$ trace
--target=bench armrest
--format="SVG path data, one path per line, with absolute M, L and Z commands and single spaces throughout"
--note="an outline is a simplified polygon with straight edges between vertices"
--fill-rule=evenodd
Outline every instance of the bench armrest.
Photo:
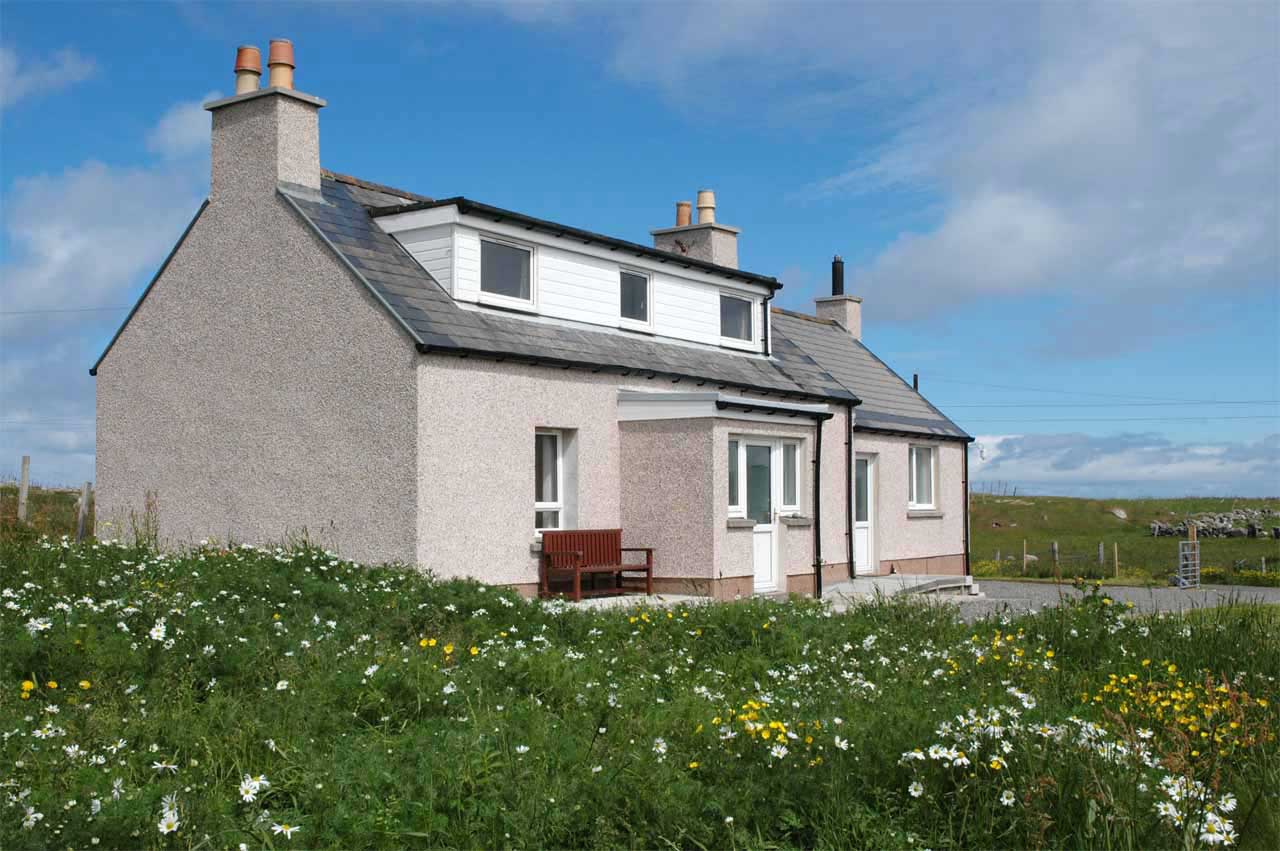
M 623 552 L 652 552 L 653 548 L 643 547 L 623 547 L 619 549 Z

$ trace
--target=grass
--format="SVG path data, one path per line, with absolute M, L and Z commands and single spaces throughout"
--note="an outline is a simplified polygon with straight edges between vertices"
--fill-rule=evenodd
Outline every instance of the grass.
M 1150 524 L 1157 520 L 1170 524 L 1195 514 L 1225 512 L 1238 507 L 1280 509 L 1280 499 L 1189 498 L 1103 500 L 1038 496 L 1002 497 L 974 493 L 971 505 L 971 556 L 978 576 L 1020 576 L 1023 540 L 1038 559 L 1029 570 L 1030 575 L 1054 576 L 1050 544 L 1058 541 L 1062 575 L 1114 579 L 1114 545 L 1118 545 L 1122 581 L 1164 583 L 1177 566 L 1178 537 L 1151 537 Z M 1218 569 L 1217 582 L 1251 578 L 1254 583 L 1270 580 L 1234 575 L 1245 569 L 1258 572 L 1265 557 L 1269 572 L 1280 580 L 1280 541 L 1258 538 L 1201 538 L 1202 567 Z M 1105 566 L 1098 566 L 1098 543 L 1104 543 Z M 1111 507 L 1125 510 L 1128 519 L 1122 520 L 1110 513 Z M 1266 525 L 1268 536 L 1272 525 L 1280 525 L 1280 516 Z M 1002 561 L 994 560 L 998 551 Z
M 28 493 L 28 510 L 26 526 L 22 528 L 17 520 L 18 486 L 13 483 L 0 483 L 0 538 L 25 535 L 29 533 L 53 536 L 74 535 L 78 517 L 79 489 L 30 486 Z M 91 492 L 85 533 L 87 537 L 93 535 L 94 500 Z
M 1280 847 L 1279 642 L 1273 610 L 1236 606 L 1179 617 L 1132 618 L 1098 591 L 1066 607 L 1006 622 L 959 623 L 946 607 L 882 600 L 840 615 L 804 599 L 594 612 L 524 600 L 509 592 L 390 568 L 363 568 L 314 549 L 206 548 L 172 556 L 107 543 L 78 548 L 47 540 L 0 542 L 0 787 L 0 832 L 6 848 L 463 847 L 913 848 L 1024 847 L 1189 848 L 1227 836 L 1243 847 Z

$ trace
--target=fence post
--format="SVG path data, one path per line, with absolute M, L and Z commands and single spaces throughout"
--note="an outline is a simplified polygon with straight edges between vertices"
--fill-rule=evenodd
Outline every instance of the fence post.
M 1100 541 L 1098 545 L 1098 563 L 1100 568 L 1105 566 L 1105 552 L 1104 543 Z
M 1055 539 L 1051 544 L 1052 557 L 1056 571 L 1059 566 L 1059 550 L 1058 543 Z
M 1027 571 L 1027 544 L 1025 538 L 1022 543 L 1022 575 L 1026 577 Z
M 18 494 L 17 513 L 17 519 L 22 522 L 25 522 L 27 518 L 27 512 L 29 481 L 30 455 L 23 455 L 21 465 L 21 474 Z
M 78 513 L 76 537 L 77 545 L 83 541 L 85 528 L 90 490 L 90 482 L 86 481 L 82 487 Z
M 1114 566 L 1115 576 L 1118 580 L 1120 573 L 1118 551 L 1118 542 L 1113 542 L 1114 558 Z

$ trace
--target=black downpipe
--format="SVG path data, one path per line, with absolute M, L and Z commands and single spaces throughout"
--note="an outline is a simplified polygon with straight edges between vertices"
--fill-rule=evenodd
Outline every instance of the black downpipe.
M 822 586 L 821 525 L 821 474 L 822 440 L 823 427 L 826 417 L 815 418 L 816 435 L 813 468 L 814 538 L 815 598 L 821 600 L 823 591 Z
M 847 427 L 846 444 L 846 521 L 847 561 L 850 580 L 854 578 L 856 574 L 854 560 L 854 507 L 853 477 L 856 460 L 854 455 L 853 436 L 853 422 L 854 416 L 853 405 L 849 405 L 846 409 L 847 413 L 846 420 Z
M 964 576 L 971 576 L 970 561 L 970 529 L 969 504 L 970 500 L 969 485 L 969 444 L 965 443 L 964 450 L 962 472 L 964 499 L 963 521 L 964 525 L 963 537 L 964 541 Z
M 772 299 L 772 295 L 764 297 L 763 303 L 762 320 L 762 328 L 763 354 L 768 358 L 771 353 L 770 336 L 769 331 L 770 327 L 769 318 L 770 302 Z

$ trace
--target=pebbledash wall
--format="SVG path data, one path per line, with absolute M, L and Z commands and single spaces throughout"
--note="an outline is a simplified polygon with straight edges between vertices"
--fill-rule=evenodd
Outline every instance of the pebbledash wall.
M 723 598 L 752 593 L 751 531 L 727 528 L 727 442 L 730 432 L 804 438 L 806 461 L 812 457 L 814 429 L 806 425 L 755 423 L 716 418 L 618 422 L 618 389 L 649 391 L 677 389 L 674 383 L 657 379 L 634 384 L 615 376 L 441 355 L 422 357 L 417 371 L 419 396 L 417 563 L 439 576 L 475 576 L 532 594 L 538 578 L 538 557 L 532 529 L 534 473 L 531 457 L 535 429 L 560 429 L 572 434 L 565 464 L 575 469 L 576 503 L 571 523 L 580 528 L 622 527 L 625 545 L 655 548 L 655 587 L 666 592 L 700 593 Z M 829 577 L 846 576 L 843 417 L 839 408 L 824 430 L 823 547 Z M 786 583 L 778 589 L 813 592 L 812 526 L 780 526 L 779 554 Z M 802 483 L 802 511 L 812 518 L 812 484 L 807 463 Z
M 963 461 L 968 445 L 960 442 L 910 438 L 857 431 L 854 435 L 855 452 L 876 455 L 877 481 L 874 519 L 876 559 L 881 575 L 893 572 L 963 575 L 965 565 L 965 503 Z M 909 449 L 913 444 L 937 447 L 938 457 L 935 503 L 938 507 L 934 512 L 909 512 L 907 507 L 910 475 Z
M 402 331 L 272 189 L 212 198 L 97 370 L 97 495 L 100 538 L 128 537 L 149 491 L 157 495 L 160 536 L 171 545 L 189 544 L 203 538 L 254 543 L 277 542 L 305 533 L 314 542 L 369 561 L 413 560 L 415 551 L 417 400 L 414 372 L 420 358 Z

